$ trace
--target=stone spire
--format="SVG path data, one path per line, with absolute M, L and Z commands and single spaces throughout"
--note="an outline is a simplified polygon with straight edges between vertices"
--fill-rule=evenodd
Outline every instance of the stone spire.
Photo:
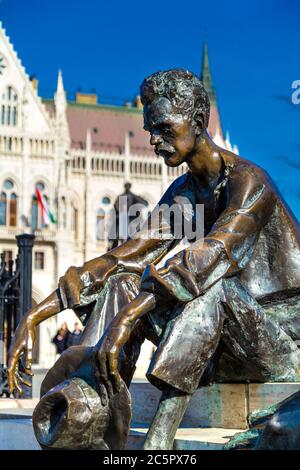
M 59 137 L 63 139 L 66 143 L 69 143 L 69 131 L 67 119 L 67 103 L 66 94 L 63 83 L 62 74 L 61 70 L 59 70 L 58 75 L 56 93 L 55 91 L 54 99 L 56 118 L 56 122 L 57 130 Z
M 68 152 L 70 145 L 70 136 L 67 118 L 67 101 L 63 83 L 62 74 L 61 70 L 59 70 L 58 75 L 56 91 L 54 96 L 55 114 L 56 140 L 56 146 L 55 144 L 56 151 L 55 170 L 58 192 L 62 190 L 68 179 L 67 168 L 65 163 L 68 157 Z
M 66 94 L 64 88 L 63 84 L 62 73 L 59 69 L 57 83 L 57 87 L 54 100 L 55 102 L 56 114 L 61 114 L 65 113 L 67 106 Z
M 208 54 L 208 50 L 207 43 L 204 43 L 203 49 L 202 64 L 202 69 L 200 79 L 201 79 L 208 94 L 210 99 L 211 104 L 216 105 L 216 95 L 214 87 L 212 81 L 209 63 Z

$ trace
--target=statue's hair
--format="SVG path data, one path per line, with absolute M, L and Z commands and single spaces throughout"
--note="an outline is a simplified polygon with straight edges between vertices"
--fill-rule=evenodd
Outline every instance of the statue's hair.
M 152 101 L 160 97 L 164 97 L 170 100 L 171 104 L 176 108 L 179 113 L 189 115 L 194 118 L 195 113 L 202 115 L 203 128 L 207 128 L 209 119 L 210 107 L 209 97 L 202 83 L 198 77 L 190 71 L 182 69 L 172 69 L 170 70 L 157 72 L 144 79 L 141 88 L 141 99 L 144 106 L 150 105 Z

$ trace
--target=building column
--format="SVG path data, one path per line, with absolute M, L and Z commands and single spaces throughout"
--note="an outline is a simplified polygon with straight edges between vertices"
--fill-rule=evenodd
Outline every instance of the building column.
M 129 182 L 130 180 L 130 137 L 128 131 L 125 135 L 125 140 L 124 159 L 124 183 Z
M 89 259 L 89 246 L 92 242 L 92 235 L 91 230 L 93 230 L 93 225 L 91 219 L 92 214 L 91 213 L 91 199 L 90 195 L 89 184 L 91 180 L 91 158 L 92 144 L 91 133 L 90 129 L 87 130 L 86 139 L 85 170 L 85 177 L 84 200 L 84 211 L 83 218 L 84 222 L 83 241 L 83 247 L 84 263 Z
M 161 188 L 162 194 L 165 192 L 168 187 L 168 171 L 166 164 L 163 162 L 161 162 Z

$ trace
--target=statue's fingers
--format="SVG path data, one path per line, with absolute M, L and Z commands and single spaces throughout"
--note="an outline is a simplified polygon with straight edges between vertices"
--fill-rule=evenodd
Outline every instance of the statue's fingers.
M 109 359 L 107 355 L 106 356 L 106 369 L 107 373 L 105 381 L 105 384 L 109 399 L 110 398 L 112 398 L 114 394 L 114 392 L 112 384 L 110 378 Z
M 17 359 L 13 358 L 8 369 L 8 384 L 10 393 L 13 393 L 15 387 L 15 383 L 14 379 L 16 364 L 16 360 Z
M 18 373 L 16 373 L 17 379 L 23 384 L 29 387 L 32 387 L 32 385 L 29 381 L 24 378 Z
M 118 371 L 114 371 L 116 372 L 111 373 L 111 379 L 114 393 L 118 393 L 120 390 L 121 384 L 121 380 L 120 375 Z
M 120 377 L 118 369 L 118 359 L 115 354 L 109 354 L 108 358 L 109 364 L 109 372 L 112 383 L 114 393 L 115 393 L 119 392 L 120 388 Z
M 15 369 L 17 365 L 22 352 L 22 348 L 20 347 L 16 347 L 15 349 L 14 347 L 14 352 L 11 352 L 9 355 L 8 368 L 11 369 Z
M 66 281 L 64 277 L 61 277 L 59 280 L 59 288 L 62 305 L 63 304 L 64 309 L 68 308 L 68 304 L 66 292 Z
M 15 387 L 21 396 L 24 392 L 23 389 L 22 389 L 20 377 L 18 373 L 19 372 L 15 372 L 14 377 L 14 381 Z
M 107 381 L 105 383 L 106 388 L 109 399 L 113 397 L 114 393 L 113 387 L 111 382 L 108 378 Z
M 103 385 L 105 386 L 108 397 L 108 398 L 112 398 L 114 394 L 114 392 L 112 384 L 109 377 L 109 363 L 108 358 L 106 353 L 101 354 L 100 369 L 100 376 L 102 380 Z
M 15 372 L 14 368 L 8 370 L 8 382 L 9 392 L 12 394 L 15 388 Z
M 102 406 L 105 407 L 107 405 L 108 399 L 108 395 L 106 389 L 106 388 L 103 383 L 101 383 L 99 384 L 100 390 L 100 397 Z
M 30 348 L 28 348 L 25 355 L 25 365 L 24 370 L 25 368 L 25 373 L 27 373 L 26 370 L 30 371 L 31 372 L 27 375 L 34 375 L 31 373 L 32 355 L 32 349 Z
M 25 357 L 25 364 L 23 369 L 25 374 L 31 377 L 35 375 L 33 374 L 32 369 L 32 350 L 33 349 L 29 348 L 26 350 Z
M 80 304 L 80 293 L 81 285 L 80 278 L 77 267 L 71 266 L 67 271 L 65 275 L 59 279 L 59 285 L 60 293 L 63 305 L 66 308 L 72 308 Z
M 10 393 L 13 393 L 14 389 L 17 388 L 15 382 L 16 382 L 15 377 L 16 372 L 17 372 L 19 367 L 18 366 L 20 358 L 22 352 L 20 348 L 17 348 L 13 355 L 12 353 L 9 358 L 8 371 L 8 381 L 9 389 Z
M 99 352 L 98 357 L 98 363 L 99 373 L 102 380 L 108 379 L 107 378 L 106 359 L 106 354 L 102 352 Z
M 111 383 L 109 379 L 108 378 L 107 366 L 108 364 L 107 357 L 106 353 L 102 352 L 100 352 L 98 356 L 98 358 L 99 374 L 103 384 L 105 387 L 109 398 L 113 397 L 113 391 Z
M 25 367 L 24 371 L 26 375 L 33 377 L 34 375 L 33 371 L 32 373 L 31 365 L 28 369 L 28 367 Z

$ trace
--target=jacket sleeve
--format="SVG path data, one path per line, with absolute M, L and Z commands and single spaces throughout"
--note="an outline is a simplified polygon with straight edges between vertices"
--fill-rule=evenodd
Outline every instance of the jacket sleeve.
M 233 169 L 227 184 L 227 196 L 228 200 L 226 208 L 221 214 L 206 237 L 197 241 L 167 261 L 163 268 L 156 270 L 152 264 L 148 265 L 143 274 L 142 281 L 142 289 L 147 291 L 174 298 L 183 302 L 191 300 L 205 292 L 212 285 L 223 277 L 230 276 L 244 268 L 252 257 L 261 229 L 266 223 L 273 209 L 275 202 L 274 192 L 266 174 L 259 168 L 245 164 L 239 165 L 238 169 Z
M 183 175 L 175 180 L 168 188 L 139 231 L 132 235 L 132 237 L 118 247 L 108 252 L 107 255 L 113 257 L 118 267 L 117 272 L 133 272 L 142 274 L 147 265 L 151 263 L 156 264 L 181 240 L 174 237 L 174 222 L 170 214 L 170 207 L 176 203 L 176 196 L 180 190 L 186 186 L 187 175 Z

